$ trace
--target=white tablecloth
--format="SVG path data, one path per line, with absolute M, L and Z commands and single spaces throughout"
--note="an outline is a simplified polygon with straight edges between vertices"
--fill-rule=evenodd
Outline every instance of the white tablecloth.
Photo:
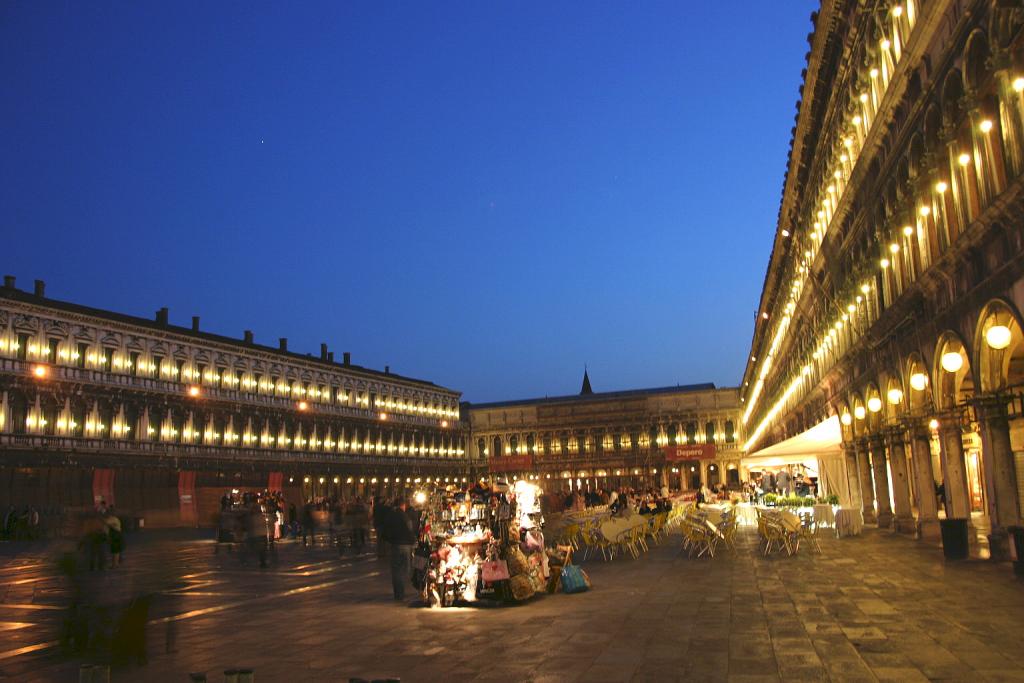
M 835 511 L 831 505 L 825 504 L 817 504 L 813 506 L 813 516 L 816 523 L 820 526 L 834 527 L 836 523 Z
M 857 508 L 841 508 L 835 515 L 835 524 L 836 532 L 839 537 L 855 535 L 860 535 L 863 528 L 863 517 L 861 509 Z

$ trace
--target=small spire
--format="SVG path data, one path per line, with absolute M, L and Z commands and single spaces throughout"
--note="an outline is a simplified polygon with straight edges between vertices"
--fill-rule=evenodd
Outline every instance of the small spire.
M 594 393 L 591 386 L 590 380 L 588 374 L 586 364 L 585 369 L 580 395 L 589 395 Z

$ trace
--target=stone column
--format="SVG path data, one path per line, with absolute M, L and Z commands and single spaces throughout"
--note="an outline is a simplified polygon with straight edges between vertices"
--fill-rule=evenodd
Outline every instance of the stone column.
M 938 509 L 930 443 L 931 439 L 930 432 L 925 424 L 918 423 L 911 428 L 911 450 L 914 463 L 914 470 L 918 492 L 918 526 L 920 538 L 930 540 L 938 540 L 941 535 L 937 514 Z
M 860 479 L 858 469 L 858 465 L 856 448 L 853 443 L 845 443 L 844 447 L 848 484 L 848 488 L 851 498 L 851 504 L 857 506 L 863 506 L 862 500 Z
M 915 522 L 912 509 L 910 495 L 910 484 L 906 459 L 905 436 L 902 428 L 897 428 L 890 431 L 887 435 L 889 451 L 889 462 L 892 479 L 893 500 L 895 508 L 895 530 L 904 533 L 912 533 L 915 529 Z
M 893 522 L 893 515 L 891 507 L 889 489 L 889 479 L 886 464 L 887 459 L 884 439 L 880 433 L 869 437 L 868 441 L 870 452 L 872 470 L 874 478 L 875 496 L 877 508 L 877 522 L 878 528 L 892 528 Z
M 868 455 L 868 449 L 866 440 L 862 439 L 856 444 L 856 449 L 863 515 L 865 523 L 873 523 L 877 520 L 874 505 L 874 492 L 872 482 L 871 470 Z
M 986 396 L 980 398 L 975 404 L 979 421 L 987 488 L 988 508 L 991 524 L 989 540 L 992 560 L 1007 559 L 1009 555 L 1009 545 L 1007 527 L 1020 525 L 1019 502 L 1014 458 L 1011 443 L 1005 401 L 996 396 Z
M 958 415 L 947 415 L 940 422 L 940 439 L 946 514 L 946 518 L 960 518 L 970 520 L 970 503 L 962 436 Z

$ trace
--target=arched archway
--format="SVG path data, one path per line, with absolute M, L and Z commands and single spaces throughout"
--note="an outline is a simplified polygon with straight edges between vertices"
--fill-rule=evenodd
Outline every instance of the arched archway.
M 976 387 L 969 348 L 956 332 L 946 331 L 940 335 L 932 362 L 933 398 L 936 406 L 941 413 L 939 417 L 943 490 L 947 517 L 969 519 L 971 512 L 984 509 L 984 493 L 979 446 L 973 433 L 969 434 L 965 446 L 964 421 L 964 409 L 968 401 L 974 397 Z
M 975 356 L 974 363 L 978 370 L 979 388 L 982 393 L 991 393 L 1002 391 L 1008 388 L 1024 385 L 1024 329 L 1019 312 L 1012 304 L 1004 300 L 998 299 L 989 302 L 982 310 L 976 329 L 974 339 Z

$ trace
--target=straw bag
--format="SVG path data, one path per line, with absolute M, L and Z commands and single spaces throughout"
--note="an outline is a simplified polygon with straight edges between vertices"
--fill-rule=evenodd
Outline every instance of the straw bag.
M 529 564 L 527 558 L 518 547 L 519 546 L 511 545 L 506 549 L 506 559 L 509 572 L 511 576 L 521 575 L 529 571 Z
M 526 600 L 534 594 L 534 584 L 529 575 L 525 574 L 521 574 L 512 577 L 509 583 L 514 599 L 518 601 Z

